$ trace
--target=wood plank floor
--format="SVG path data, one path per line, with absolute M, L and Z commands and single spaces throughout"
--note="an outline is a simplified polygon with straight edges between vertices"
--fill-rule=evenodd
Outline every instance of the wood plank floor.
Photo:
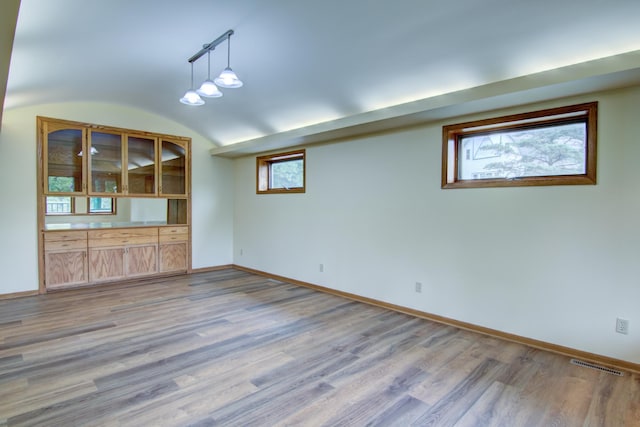
M 568 358 L 389 311 L 230 269 L 215 272 L 54 293 L 0 302 L 0 426 L 394 426 L 640 426 L 640 376 L 626 373 L 621 377 L 569 364 Z

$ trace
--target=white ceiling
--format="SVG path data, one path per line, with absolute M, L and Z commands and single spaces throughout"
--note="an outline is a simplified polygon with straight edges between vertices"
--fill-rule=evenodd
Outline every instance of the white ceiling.
M 135 107 L 168 117 L 191 128 L 221 147 L 249 140 L 265 141 L 278 135 L 291 136 L 303 129 L 335 129 L 355 117 L 351 125 L 375 119 L 381 110 L 401 112 L 404 105 L 428 108 L 427 100 L 497 82 L 521 82 L 509 91 L 527 89 L 527 80 L 515 78 L 640 50 L 640 0 L 393 0 L 225 0 L 22 0 L 16 29 L 4 108 L 8 109 L 53 102 L 84 101 L 114 103 Z M 223 89 L 224 97 L 209 100 L 201 107 L 186 106 L 177 102 L 189 86 L 190 70 L 187 58 L 228 29 L 236 31 L 231 40 L 231 66 L 246 84 L 240 89 Z M 226 42 L 213 51 L 212 75 L 226 66 Z M 606 70 L 638 72 L 640 61 L 636 55 L 621 68 L 614 65 Z M 206 77 L 206 56 L 195 63 L 196 86 Z

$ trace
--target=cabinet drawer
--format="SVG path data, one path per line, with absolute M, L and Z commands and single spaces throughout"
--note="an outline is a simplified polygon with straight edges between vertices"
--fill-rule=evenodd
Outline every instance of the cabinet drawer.
M 188 234 L 188 226 L 172 226 L 170 227 L 160 227 L 159 230 L 159 234 L 160 236 L 167 235 L 184 234 Z
M 173 226 L 169 227 L 159 227 L 159 243 L 176 242 L 184 242 L 188 241 L 188 226 Z
M 154 227 L 149 227 L 147 228 L 114 229 L 97 230 L 93 230 L 89 231 L 89 239 L 116 238 L 127 238 L 149 236 L 158 236 L 158 228 Z
M 118 230 L 95 230 L 89 231 L 88 242 L 88 246 L 91 248 L 101 247 L 120 246 L 146 244 L 158 244 L 158 228 L 140 228 L 138 229 L 130 229 L 126 230 L 122 229 Z
M 179 233 L 181 234 L 173 234 L 169 235 L 165 234 L 160 234 L 159 239 L 159 243 L 176 242 L 184 242 L 188 241 L 188 234 L 184 233 Z
M 79 240 L 84 240 L 86 243 L 87 237 L 87 231 L 55 231 L 51 232 L 44 232 L 44 238 L 45 242 L 56 241 Z
M 66 250 L 87 249 L 87 239 L 83 240 L 64 240 L 56 241 L 46 240 L 44 244 L 45 251 L 61 251 Z

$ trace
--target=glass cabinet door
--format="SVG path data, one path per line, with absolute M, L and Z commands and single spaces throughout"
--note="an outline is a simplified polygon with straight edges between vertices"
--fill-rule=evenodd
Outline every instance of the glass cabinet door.
M 182 143 L 175 141 L 171 141 L 163 139 L 161 142 L 161 162 L 160 166 L 161 174 L 160 192 L 164 195 L 187 195 L 187 151 Z
M 127 137 L 127 193 L 131 195 L 156 195 L 156 138 L 144 137 L 129 135 Z
M 122 194 L 124 190 L 122 184 L 122 172 L 123 146 L 121 134 L 110 133 L 94 131 L 90 131 L 88 148 L 90 152 L 90 193 L 93 194 L 99 193 Z
M 55 195 L 61 194 L 70 195 L 82 193 L 85 189 L 83 171 L 83 149 L 84 131 L 80 128 L 57 128 L 45 122 L 44 129 L 44 143 L 43 147 L 44 155 L 44 193 Z

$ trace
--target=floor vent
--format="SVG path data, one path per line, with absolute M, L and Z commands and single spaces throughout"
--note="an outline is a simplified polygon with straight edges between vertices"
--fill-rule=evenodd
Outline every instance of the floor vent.
M 624 373 L 621 371 L 606 367 L 583 361 L 575 359 L 570 359 L 570 363 L 574 365 L 585 367 L 597 370 L 618 376 L 624 376 Z

